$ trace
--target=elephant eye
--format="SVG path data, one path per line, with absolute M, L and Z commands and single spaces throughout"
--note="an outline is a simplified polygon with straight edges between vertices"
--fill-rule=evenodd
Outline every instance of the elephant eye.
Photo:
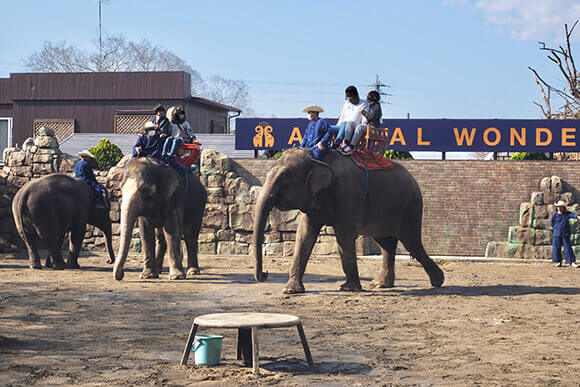
M 146 186 L 145 186 L 141 188 L 141 192 L 145 195 L 150 195 L 152 191 L 150 187 Z

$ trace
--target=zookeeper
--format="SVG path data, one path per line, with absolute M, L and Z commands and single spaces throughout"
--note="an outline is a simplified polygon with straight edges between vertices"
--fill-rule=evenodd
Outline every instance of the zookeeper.
M 571 238 L 571 230 L 569 222 L 569 219 L 578 219 L 577 215 L 567 210 L 565 202 L 561 200 L 554 205 L 557 207 L 557 212 L 552 215 L 551 220 L 551 225 L 553 228 L 553 241 L 552 245 L 553 249 L 553 262 L 556 263 L 556 267 L 562 267 L 562 260 L 561 249 L 563 246 L 566 263 L 573 267 L 578 267 L 575 261 L 575 257 L 571 245 L 570 236 Z
M 309 123 L 306 130 L 300 147 L 312 149 L 314 158 L 322 161 L 328 152 L 333 136 L 335 133 L 331 128 L 328 122 L 324 119 L 319 117 L 319 114 L 325 111 L 319 105 L 309 105 L 302 111 L 308 114 Z

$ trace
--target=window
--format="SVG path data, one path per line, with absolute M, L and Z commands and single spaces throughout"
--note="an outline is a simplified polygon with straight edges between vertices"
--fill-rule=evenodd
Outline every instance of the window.
M 4 149 L 12 146 L 12 118 L 4 118 L 0 117 L 0 154 L 3 154 Z

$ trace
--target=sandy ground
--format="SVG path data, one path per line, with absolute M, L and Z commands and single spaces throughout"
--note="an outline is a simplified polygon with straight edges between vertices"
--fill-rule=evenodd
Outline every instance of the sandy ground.
M 27 260 L 6 256 L 0 259 L 0 385 L 57 384 L 268 384 L 413 385 L 538 384 L 577 385 L 580 378 L 580 337 L 578 333 L 580 313 L 580 269 L 553 267 L 545 262 L 521 264 L 441 262 L 447 281 L 442 288 L 432 289 L 422 268 L 403 261 L 396 262 L 397 279 L 396 288 L 349 293 L 336 291 L 343 278 L 338 258 L 312 258 L 305 280 L 307 294 L 283 297 L 281 290 L 287 279 L 288 259 L 264 260 L 271 279 L 265 283 L 253 282 L 251 257 L 201 257 L 202 275 L 183 281 L 168 281 L 166 272 L 160 280 L 138 281 L 139 258 L 130 259 L 124 282 L 115 282 L 103 256 L 92 255 L 78 260 L 84 269 L 63 271 L 27 269 Z M 200 332 L 225 334 L 222 365 L 213 368 L 178 365 L 192 320 L 196 315 L 226 311 L 254 311 L 291 313 L 302 317 L 315 362 L 313 370 L 307 367 L 296 330 L 287 328 L 260 331 L 260 352 L 263 375 L 257 378 L 235 358 L 235 331 L 205 329 Z M 360 270 L 365 290 L 379 266 L 379 260 L 369 258 L 360 260 Z

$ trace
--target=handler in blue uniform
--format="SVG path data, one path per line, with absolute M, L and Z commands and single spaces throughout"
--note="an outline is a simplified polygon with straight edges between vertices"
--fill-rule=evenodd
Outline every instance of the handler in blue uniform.
M 332 139 L 335 134 L 328 122 L 324 119 L 319 117 L 319 114 L 324 111 L 319 105 L 309 105 L 302 111 L 308 114 L 308 118 L 310 121 L 305 132 L 302 142 L 300 146 L 304 148 L 308 148 L 312 150 L 315 159 L 322 161 L 328 152 L 329 150 Z
M 564 252 L 567 263 L 574 267 L 579 267 L 575 262 L 575 257 L 572 249 L 570 240 L 571 232 L 569 221 L 569 219 L 576 219 L 579 217 L 575 214 L 567 211 L 565 202 L 561 200 L 555 204 L 558 209 L 558 211 L 552 215 L 551 221 L 551 225 L 553 228 L 553 262 L 555 262 L 557 267 L 561 267 L 562 263 L 561 248 L 564 247 Z
M 106 189 L 98 183 L 94 174 L 91 164 L 94 159 L 94 157 L 87 149 L 78 154 L 81 159 L 75 165 L 75 177 L 87 183 L 91 188 L 93 192 L 93 199 L 96 203 L 96 208 L 107 208 L 106 197 Z
M 133 149 L 132 157 L 144 157 L 149 156 L 161 160 L 162 156 L 163 147 L 164 141 L 159 135 L 156 130 L 154 124 L 149 122 L 145 124 L 145 133 L 140 134 L 136 143 Z

